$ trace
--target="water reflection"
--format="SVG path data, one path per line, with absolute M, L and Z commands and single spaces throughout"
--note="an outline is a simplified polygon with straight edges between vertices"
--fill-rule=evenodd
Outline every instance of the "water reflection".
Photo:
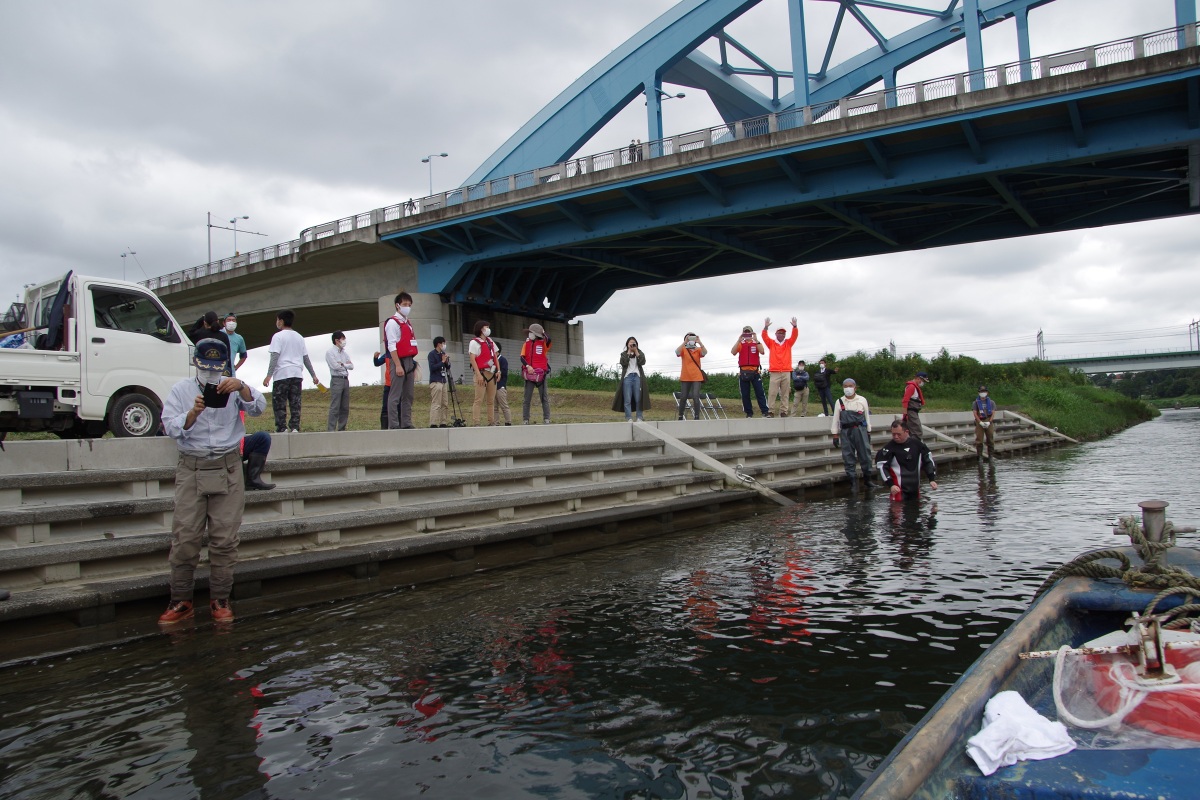
M 1172 499 L 1171 516 L 1183 524 L 1200 522 L 1200 499 L 1189 492 L 1199 478 L 1200 413 L 1179 412 L 1102 442 L 943 474 L 938 490 L 915 504 L 891 503 L 886 496 L 827 498 L 712 528 L 384 595 L 242 622 L 220 636 L 205 625 L 126 647 L 7 670 L 0 684 L 0 796 L 23 798 L 99 797 L 216 798 L 332 796 L 385 799 L 398 796 L 539 798 L 846 797 L 965 667 L 1022 611 L 1031 593 L 1055 565 L 1112 540 L 1105 523 L 1151 495 Z

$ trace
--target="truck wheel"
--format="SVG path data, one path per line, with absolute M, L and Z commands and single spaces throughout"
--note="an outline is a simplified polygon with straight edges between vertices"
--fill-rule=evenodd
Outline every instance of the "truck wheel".
M 160 411 L 152 400 L 140 394 L 133 393 L 122 396 L 115 401 L 108 415 L 108 427 L 116 437 L 147 437 L 156 435 L 160 420 Z

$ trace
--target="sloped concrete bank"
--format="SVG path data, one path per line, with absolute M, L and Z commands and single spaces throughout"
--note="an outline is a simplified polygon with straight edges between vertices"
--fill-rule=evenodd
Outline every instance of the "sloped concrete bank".
M 845 480 L 839 452 L 832 448 L 826 418 L 627 423 L 279 435 L 267 465 L 276 490 L 248 493 L 234 596 L 239 617 L 467 574 L 693 528 L 752 511 L 767 495 L 828 491 Z M 0 585 L 14 594 L 0 605 L 0 662 L 157 633 L 155 619 L 167 600 L 167 556 L 173 504 L 174 446 L 168 439 L 10 442 L 0 458 Z M 937 434 L 925 437 L 940 464 L 975 459 L 970 414 L 928 414 L 927 423 Z M 1004 454 L 1063 444 L 1060 436 L 1007 414 L 996 426 L 997 449 Z M 207 577 L 202 554 L 199 584 L 202 602 Z M 885 425 L 874 436 L 876 447 L 888 438 Z

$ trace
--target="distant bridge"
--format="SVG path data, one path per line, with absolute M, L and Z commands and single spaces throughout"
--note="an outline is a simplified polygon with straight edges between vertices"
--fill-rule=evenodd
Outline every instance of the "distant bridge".
M 1169 351 L 1165 352 L 1147 352 L 1084 356 L 1062 359 L 1048 359 L 1047 363 L 1067 367 L 1073 370 L 1089 374 L 1117 373 L 1179 368 L 1193 368 L 1200 367 L 1200 351 Z

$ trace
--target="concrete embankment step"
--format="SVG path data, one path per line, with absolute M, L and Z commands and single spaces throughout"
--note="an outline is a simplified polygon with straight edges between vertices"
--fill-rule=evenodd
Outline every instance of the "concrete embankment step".
M 277 435 L 267 467 L 274 491 L 248 492 L 234 599 L 260 598 L 285 607 L 319 596 L 342 596 L 577 551 L 708 522 L 756 500 L 751 487 L 733 478 L 733 467 L 778 491 L 800 490 L 844 480 L 840 451 L 833 449 L 826 418 L 658 423 L 666 442 L 637 425 L 605 424 L 392 432 Z M 36 641 L 41 630 L 61 630 L 61 616 L 73 626 L 117 624 L 126 609 L 165 601 L 176 451 L 168 439 L 9 443 L 0 471 L 0 586 L 15 592 L 0 607 L 0 661 L 10 640 Z M 1002 451 L 1052 445 L 1054 437 L 1016 420 L 997 424 L 997 446 Z M 974 435 L 969 414 L 929 415 L 929 423 L 956 439 Z M 938 461 L 976 457 L 972 448 L 929 439 Z M 872 438 L 876 448 L 888 438 L 883 429 Z M 204 590 L 206 573 L 202 559 L 198 585 Z

